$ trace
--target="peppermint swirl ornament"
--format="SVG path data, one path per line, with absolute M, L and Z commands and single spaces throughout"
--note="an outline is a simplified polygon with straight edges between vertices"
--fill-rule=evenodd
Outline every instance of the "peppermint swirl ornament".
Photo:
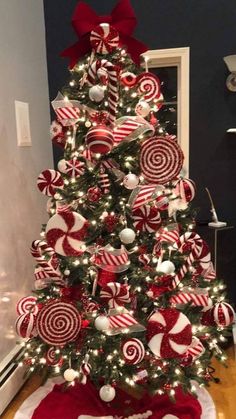
M 81 161 L 77 160 L 76 156 L 75 158 L 74 156 L 73 158 L 65 163 L 65 173 L 71 177 L 74 177 L 72 178 L 78 177 L 84 174 L 85 167 L 85 163 Z
M 103 23 L 99 25 L 98 24 L 95 29 L 91 31 L 90 40 L 91 45 L 95 52 L 103 55 L 108 54 L 117 47 L 118 47 L 119 43 L 119 35 L 117 31 L 111 26 L 107 23 Z
M 176 309 L 165 308 L 167 309 L 160 309 L 150 317 L 148 321 L 146 337 L 147 337 L 148 346 L 155 355 L 161 358 L 178 358 L 186 352 L 192 341 L 191 323 L 185 315 Z
M 64 184 L 64 182 L 59 172 L 58 172 L 54 170 L 44 170 L 38 177 L 37 182 L 37 186 L 40 191 L 45 195 L 50 196 L 54 196 L 57 188 L 63 188 Z
M 170 181 L 176 178 L 182 169 L 184 157 L 181 149 L 177 142 L 169 140 L 164 137 L 152 137 L 144 142 L 141 147 L 140 160 L 140 165 L 143 177 L 148 182 L 155 184 L 165 184 Z
M 107 303 L 110 308 L 116 308 L 120 306 L 122 306 L 127 303 L 130 303 L 131 301 L 129 290 L 129 286 L 125 285 L 115 282 L 109 282 L 101 291 L 100 296 L 103 301 Z
M 157 208 L 146 205 L 143 206 L 133 211 L 132 215 L 134 222 L 135 223 L 133 223 L 137 230 L 144 232 L 152 233 L 158 230 L 162 222 L 160 214 Z
M 46 359 L 47 365 L 49 365 L 54 366 L 59 364 L 62 363 L 62 357 L 58 356 L 56 353 L 56 352 L 55 348 L 51 347 L 52 348 L 49 348 L 47 352 L 45 357 Z
M 20 315 L 28 313 L 33 313 L 31 314 L 37 315 L 37 314 L 39 310 L 37 304 L 36 306 L 37 300 L 37 298 L 33 296 L 26 296 L 28 297 L 24 297 L 18 301 L 16 309 L 17 310 L 17 314 Z
M 68 302 L 57 301 L 53 301 L 42 308 L 39 313 L 36 320 L 36 324 L 37 330 L 39 335 L 42 340 L 50 345 L 63 347 L 68 343 L 75 340 L 77 338 L 81 328 L 81 318 L 79 313 L 74 305 Z
M 141 362 L 143 359 L 145 355 L 145 349 L 143 344 L 140 340 L 135 338 L 131 338 L 122 343 L 122 347 L 121 347 L 123 354 L 125 360 L 127 364 L 130 364 L 135 365 Z
M 46 229 L 46 236 L 47 242 L 55 251 L 57 253 L 63 256 L 79 256 L 83 252 L 82 248 L 84 244 L 84 239 L 86 235 L 87 231 L 88 224 L 85 218 L 81 215 L 75 212 L 63 212 L 56 214 L 50 218 L 47 224 Z
M 137 77 L 137 84 L 139 85 L 138 90 L 139 95 L 143 95 L 143 99 L 148 102 L 149 102 L 159 97 L 161 93 L 160 88 L 160 82 L 159 78 L 152 73 L 148 72 L 146 72 Z

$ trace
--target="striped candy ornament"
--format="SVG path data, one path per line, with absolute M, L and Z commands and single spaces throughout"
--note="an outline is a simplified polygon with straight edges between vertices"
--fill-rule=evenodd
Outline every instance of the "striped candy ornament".
M 131 314 L 127 313 L 122 313 L 124 314 L 118 314 L 109 316 L 109 318 L 110 326 L 113 328 L 119 327 L 120 328 L 124 328 L 129 327 L 138 323 L 133 317 Z
M 59 172 L 54 170 L 48 170 L 50 169 L 46 170 L 41 173 L 40 174 L 37 179 L 37 186 L 40 191 L 41 192 L 45 195 L 50 196 L 54 196 L 56 192 L 57 189 L 63 188 L 64 184 L 64 182 Z
M 143 359 L 145 355 L 145 349 L 143 344 L 139 339 L 133 338 L 132 339 L 128 339 L 122 343 L 121 348 L 123 355 L 124 358 L 127 364 L 134 365 L 140 363 Z
M 79 313 L 76 308 L 72 303 L 59 301 L 54 301 L 45 305 L 40 311 L 36 319 L 36 327 L 39 335 L 42 340 L 50 345 L 63 347 L 69 342 L 76 340 L 80 331 L 81 327 L 81 318 Z
M 65 172 L 68 176 L 73 177 L 73 178 L 78 177 L 84 174 L 85 167 L 85 163 L 78 160 L 76 159 L 78 158 L 74 157 L 73 158 L 65 163 Z
M 92 153 L 96 153 L 105 154 L 111 151 L 112 147 L 113 147 L 114 139 L 112 131 L 105 125 L 101 124 L 100 124 L 90 128 L 86 135 L 85 141 L 87 147 Z
M 194 361 L 200 357 L 205 352 L 205 348 L 201 341 L 197 338 L 198 337 L 193 336 L 191 345 L 190 346 L 184 355 L 184 357 L 188 357 L 190 355 L 192 356 L 192 360 Z
M 162 221 L 161 218 L 160 214 L 157 208 L 146 205 L 143 206 L 139 208 L 138 208 L 132 212 L 133 223 L 136 229 L 143 232 L 153 233 L 153 232 L 157 231 L 160 226 Z
M 100 25 L 96 26 L 96 28 L 91 31 L 90 40 L 91 45 L 92 47 L 95 51 L 96 52 L 100 54 L 109 54 L 113 50 L 119 45 L 119 35 L 117 31 L 111 26 L 107 23 L 101 23 Z
M 118 71 L 117 67 L 107 60 L 104 59 L 100 61 L 98 60 L 93 62 L 89 68 L 88 71 L 87 82 L 88 80 L 89 85 L 93 85 L 97 77 L 97 73 L 98 69 L 103 68 L 107 70 L 108 76 L 108 97 L 109 117 L 109 121 L 112 125 L 116 118 L 116 111 L 119 97 L 118 90 Z
M 170 302 L 177 305 L 180 304 L 186 304 L 190 302 L 191 302 L 191 305 L 196 306 L 198 306 L 207 307 L 209 303 L 209 299 L 208 294 L 204 293 L 201 293 L 201 289 L 200 291 L 199 289 L 197 293 L 193 292 L 181 292 L 175 295 L 174 295 L 170 298 Z
M 143 118 L 138 116 L 126 116 L 120 118 L 116 120 L 113 133 L 114 133 L 114 146 L 116 146 L 120 144 L 120 142 L 125 141 L 131 141 L 135 140 L 141 135 L 143 135 L 148 132 L 152 135 L 156 129 Z
M 164 228 L 163 230 L 159 230 L 156 234 L 156 239 L 161 243 L 168 243 L 173 245 L 178 242 L 180 235 L 179 237 L 179 232 L 177 229 L 169 230 L 168 230 Z
M 88 362 L 89 356 L 85 356 L 85 359 L 80 368 L 80 372 L 82 376 L 81 381 L 81 382 L 84 386 L 87 382 L 87 378 L 91 371 L 91 366 Z
M 152 73 L 148 72 L 147 72 L 140 74 L 137 79 L 138 89 L 138 93 L 143 96 L 143 99 L 147 102 L 152 101 L 155 99 L 159 98 L 160 94 L 161 94 L 160 87 L 160 81 L 158 77 Z
M 100 294 L 100 298 L 106 303 L 107 303 L 110 308 L 117 308 L 131 302 L 130 294 L 128 285 L 122 284 L 115 282 L 110 282 L 101 290 Z
M 35 316 L 31 313 L 24 313 L 17 318 L 16 323 L 15 325 L 17 334 L 23 338 L 29 338 L 35 335 Z
M 196 187 L 194 182 L 192 180 L 188 179 L 181 178 L 176 182 L 174 187 L 173 192 L 176 196 L 180 196 L 180 198 L 186 202 L 189 202 L 193 200 L 195 196 Z
M 153 201 L 157 198 L 158 194 L 162 192 L 165 188 L 161 185 L 156 185 L 151 184 L 147 185 L 139 186 L 133 190 L 130 196 L 128 203 L 131 207 L 134 210 L 140 207 L 149 202 Z
M 45 232 L 46 232 L 46 239 L 48 243 L 55 251 L 57 253 L 63 256 L 80 256 L 83 252 L 84 239 L 87 233 L 88 223 L 86 219 L 82 215 L 72 211 L 73 212 L 63 212 L 55 215 L 50 218 L 47 224 Z
M 111 245 L 106 245 L 101 252 L 100 258 L 101 268 L 108 271 L 113 272 L 121 272 L 127 270 L 129 266 L 129 261 L 128 254 L 125 247 L 122 245 L 120 249 L 114 249 Z
M 64 285 L 64 281 L 63 281 L 61 273 L 59 269 L 59 261 L 57 257 L 53 248 L 46 243 L 48 242 L 41 240 L 36 240 L 32 242 L 31 249 L 31 255 L 35 258 L 36 262 L 39 267 L 35 269 L 35 279 L 38 280 L 46 279 L 50 278 L 54 282 L 59 285 Z M 50 256 L 50 258 L 48 261 L 45 257 L 45 255 Z
M 231 305 L 227 303 L 223 302 L 219 303 L 217 303 L 213 308 L 213 316 L 215 321 L 218 326 L 228 326 L 234 322 L 235 318 L 235 313 Z
M 45 357 L 46 359 L 47 365 L 54 366 L 62 363 L 64 359 L 56 354 L 56 349 L 52 347 L 50 348 L 49 348 L 47 352 Z
M 34 296 L 27 296 L 29 297 L 24 297 L 19 300 L 17 304 L 16 311 L 17 309 L 17 314 L 20 315 L 28 313 L 33 313 L 31 314 L 37 315 L 37 314 L 39 310 L 37 304 L 37 298 Z
M 101 166 L 99 174 L 99 178 L 98 182 L 101 189 L 104 194 L 105 194 L 109 193 L 110 187 L 111 186 L 110 182 L 109 177 L 104 168 L 102 167 Z
M 161 184 L 163 185 L 172 180 L 176 178 L 182 168 L 183 164 L 184 156 L 182 151 L 180 147 L 177 142 L 171 141 L 164 137 L 153 137 L 148 139 L 143 143 L 141 147 L 140 160 L 140 166 L 144 179 L 148 182 L 155 184 Z
M 64 104 L 67 106 L 53 108 L 57 116 L 59 122 L 64 126 L 74 126 L 80 117 L 80 111 L 79 107 L 75 106 L 73 106 L 73 103 L 69 101 L 64 101 Z

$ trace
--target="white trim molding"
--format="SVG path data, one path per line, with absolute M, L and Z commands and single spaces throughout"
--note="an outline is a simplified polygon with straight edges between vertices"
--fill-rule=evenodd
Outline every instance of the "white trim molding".
M 148 68 L 168 67 L 172 66 L 177 67 L 177 81 L 178 79 L 177 94 L 178 107 L 177 118 L 177 131 L 178 141 L 185 155 L 185 164 L 184 162 L 185 175 L 188 176 L 189 172 L 189 117 L 190 113 L 189 108 L 190 88 L 189 84 L 190 74 L 190 47 L 184 47 L 182 48 L 160 49 L 147 51 L 142 55 L 147 62 Z

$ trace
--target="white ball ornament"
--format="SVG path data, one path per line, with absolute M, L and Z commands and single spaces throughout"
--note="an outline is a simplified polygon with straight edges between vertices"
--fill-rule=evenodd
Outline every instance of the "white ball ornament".
M 110 325 L 109 319 L 105 315 L 102 315 L 98 316 L 95 320 L 95 328 L 100 331 L 104 331 L 109 329 Z
M 135 110 L 136 114 L 145 118 L 150 112 L 151 109 L 149 104 L 147 104 L 149 103 L 143 100 L 142 100 L 138 102 L 135 108 Z
M 130 190 L 131 190 L 138 186 L 139 182 L 139 177 L 132 173 L 130 173 L 124 177 L 123 181 L 124 187 Z
M 63 375 L 65 380 L 69 382 L 71 382 L 76 378 L 77 374 L 77 373 L 74 369 L 70 368 L 68 369 L 66 369 Z
M 98 85 L 94 85 L 96 86 L 92 86 L 89 90 L 89 97 L 92 101 L 97 102 L 97 103 L 102 101 L 104 98 L 104 91 L 102 87 Z
M 110 385 L 106 385 L 102 386 L 99 392 L 100 397 L 102 401 L 108 402 L 112 401 L 115 397 L 116 396 L 116 392 L 114 388 Z
M 123 242 L 125 244 L 129 244 L 134 242 L 136 236 L 135 232 L 131 229 L 130 228 L 126 228 L 122 230 L 119 235 L 121 242 Z
M 66 160 L 65 159 L 61 159 L 58 163 L 57 168 L 58 166 L 58 170 L 62 173 L 66 173 L 67 168 L 66 164 Z
M 175 266 L 171 261 L 167 260 L 163 262 L 162 262 L 158 268 L 158 271 L 166 274 L 171 274 L 175 272 Z

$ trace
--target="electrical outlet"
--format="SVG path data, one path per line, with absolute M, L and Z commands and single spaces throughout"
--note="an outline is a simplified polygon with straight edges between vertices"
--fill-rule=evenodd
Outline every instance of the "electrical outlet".
M 28 103 L 19 101 L 15 101 L 16 126 L 17 132 L 17 142 L 18 146 L 32 146 L 31 137 L 30 127 L 29 112 L 29 105 Z

